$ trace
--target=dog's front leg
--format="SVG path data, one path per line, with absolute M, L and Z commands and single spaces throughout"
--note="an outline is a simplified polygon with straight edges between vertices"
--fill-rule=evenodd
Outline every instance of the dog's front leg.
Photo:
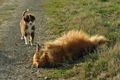
M 24 36 L 25 42 L 25 44 L 28 45 L 29 43 L 29 39 L 27 35 Z
M 34 36 L 34 32 L 32 32 L 30 37 L 30 41 L 31 45 L 35 45 L 33 44 Z

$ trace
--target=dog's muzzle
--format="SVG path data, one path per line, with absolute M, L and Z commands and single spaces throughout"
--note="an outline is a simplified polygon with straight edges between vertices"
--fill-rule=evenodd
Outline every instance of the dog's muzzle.
M 32 25 L 32 21 L 30 21 L 29 24 Z

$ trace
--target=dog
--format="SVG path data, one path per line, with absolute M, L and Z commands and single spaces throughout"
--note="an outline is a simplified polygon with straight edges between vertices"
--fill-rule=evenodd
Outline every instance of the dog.
M 79 59 L 79 58 L 84 56 L 84 55 L 88 54 L 93 51 L 94 51 L 95 48 L 99 45 L 103 43 L 110 42 L 110 40 L 105 38 L 104 36 L 99 35 L 91 36 L 91 37 L 87 34 L 82 31 L 72 31 L 74 30 L 70 31 L 66 34 L 65 33 L 62 37 L 58 38 L 54 41 L 45 43 L 45 45 L 46 46 L 42 47 L 38 45 L 37 44 L 35 55 L 34 53 L 33 60 L 33 64 L 35 68 L 35 66 L 38 67 L 54 67 L 61 66 L 63 62 L 65 62 L 67 60 L 72 60 Z
M 22 13 L 22 18 L 20 22 L 20 28 L 22 36 L 21 37 L 22 41 L 24 39 L 25 40 L 25 44 L 28 45 L 30 40 L 30 44 L 33 45 L 34 36 L 35 28 L 35 16 L 32 14 L 26 14 L 26 15 L 24 14 L 30 10 L 28 9 L 26 10 Z

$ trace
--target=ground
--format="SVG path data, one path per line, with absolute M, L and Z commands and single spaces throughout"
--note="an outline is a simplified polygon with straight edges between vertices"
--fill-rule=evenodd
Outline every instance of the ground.
M 29 9 L 31 10 L 27 13 L 31 13 L 35 15 L 36 19 L 36 24 L 35 41 L 33 41 L 37 44 L 42 44 L 46 41 L 50 39 L 50 35 L 48 31 L 45 30 L 46 26 L 45 24 L 46 24 L 44 13 L 44 0 L 17 0 L 19 1 L 13 0 L 0 0 L 1 1 L 4 3 L 0 3 L 0 39 L 0 80 L 43 80 L 43 78 L 37 78 L 42 75 L 43 71 L 47 69 L 40 68 L 36 68 L 32 67 L 32 58 L 35 51 L 35 46 L 26 45 L 23 43 L 25 42 L 20 39 L 21 35 L 19 27 L 19 23 L 21 19 L 22 15 L 21 15 L 24 10 Z

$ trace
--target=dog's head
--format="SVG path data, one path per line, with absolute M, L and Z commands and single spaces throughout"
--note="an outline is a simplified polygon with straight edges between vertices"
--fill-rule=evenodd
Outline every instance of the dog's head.
M 49 45 L 45 46 L 43 46 L 37 45 L 36 47 L 36 51 L 33 57 L 33 65 L 36 67 L 55 67 L 61 65 L 58 63 L 54 63 L 53 58 L 52 60 L 52 56 L 53 54 L 51 53 L 57 53 L 55 51 L 57 50 L 50 50 L 54 48 Z M 56 61 L 55 60 L 55 62 L 56 62 Z
M 24 16 L 24 20 L 27 24 L 28 25 L 33 25 L 33 24 L 35 20 L 35 16 L 32 14 L 28 14 Z
M 37 45 L 36 47 L 36 51 L 33 58 L 33 65 L 37 67 L 41 67 L 41 66 L 46 64 L 46 62 L 44 58 L 45 58 L 46 52 L 45 48 L 41 47 L 43 46 Z

